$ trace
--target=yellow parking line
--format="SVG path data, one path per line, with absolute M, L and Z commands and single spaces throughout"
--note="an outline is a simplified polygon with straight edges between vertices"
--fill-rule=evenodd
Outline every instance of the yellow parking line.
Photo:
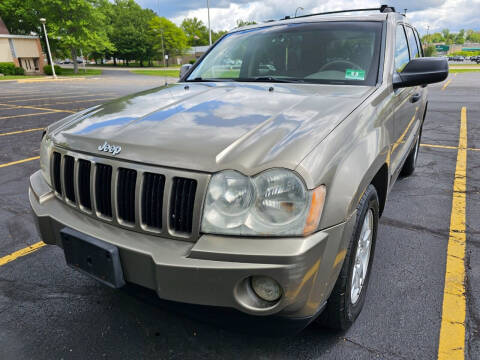
M 70 98 L 89 97 L 98 96 L 98 94 L 85 95 L 81 95 L 71 96 L 67 94 L 62 94 L 62 96 L 57 96 L 53 95 L 48 97 L 38 98 L 21 99 L 11 100 L 7 101 L 7 103 L 21 102 L 24 101 L 34 101 L 51 99 L 54 97 L 62 99 L 65 98 L 72 99 Z M 101 95 L 105 95 L 107 94 L 103 94 Z
M 38 110 L 42 110 L 56 112 L 62 112 L 75 113 L 75 111 L 67 110 L 55 109 L 39 107 L 26 105 L 13 105 L 15 106 L 9 109 L 19 109 L 21 108 Z M 0 104 L 1 105 L 9 105 L 7 104 Z
M 452 79 L 451 79 L 447 81 L 443 86 L 441 90 L 445 90 L 448 85 L 452 82 Z
M 439 340 L 438 355 L 438 360 L 464 360 L 466 303 L 465 294 L 465 261 L 464 263 L 466 244 L 466 181 L 467 159 L 467 117 L 466 106 L 461 109 L 461 123 L 455 175 L 453 190 L 452 205 L 446 267 L 441 327 Z
M 29 116 L 34 116 L 48 114 L 55 113 L 59 113 L 56 111 L 45 111 L 47 112 L 37 113 L 25 114 L 9 116 L 0 117 L 0 120 L 14 118 Z
M 5 257 L 0 258 L 0 266 L 2 266 L 12 261 L 31 253 L 37 250 L 46 245 L 46 244 L 40 241 L 28 247 L 19 250 L 9 255 L 3 256 Z
M 0 136 L 6 136 L 19 134 L 31 132 L 40 131 L 44 130 L 44 128 L 34 128 L 32 129 L 22 130 L 10 132 L 4 133 L 0 133 Z
M 0 164 L 0 168 L 2 168 L 6 167 L 23 163 L 32 161 L 37 160 L 41 157 L 38 156 L 34 156 L 36 157 L 33 157 L 21 160 L 11 162 L 2 164 Z
M 441 145 L 431 144 L 422 144 L 419 146 L 426 147 L 438 148 L 447 149 L 458 149 L 458 147 L 454 146 Z
M 66 104 L 77 103 L 92 102 L 106 100 L 116 99 L 119 97 L 105 97 L 107 98 L 102 98 L 86 100 L 81 100 L 62 102 L 58 102 L 47 104 L 43 104 L 47 106 L 56 105 Z
M 458 150 L 459 148 L 460 147 L 456 146 L 438 145 L 434 144 L 422 144 L 419 146 L 425 147 L 438 148 L 445 149 L 449 149 Z M 480 148 L 467 148 L 468 151 L 480 151 Z
M 71 95 L 74 96 L 79 96 L 77 95 L 86 96 L 92 96 L 92 94 L 87 92 L 83 94 L 83 93 L 78 94 L 80 93 L 77 91 L 73 90 L 69 91 L 67 90 L 64 92 L 39 92 L 33 93 L 17 94 L 13 94 L 5 96 L 2 100 L 13 100 L 17 101 L 26 100 L 33 100 L 35 99 L 31 97 L 38 96 L 44 98 L 48 96 L 49 97 L 59 97 L 57 96 L 63 97 Z

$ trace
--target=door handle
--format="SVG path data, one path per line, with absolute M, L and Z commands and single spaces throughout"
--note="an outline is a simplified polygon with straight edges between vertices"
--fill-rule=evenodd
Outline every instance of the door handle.
M 421 95 L 420 93 L 416 93 L 410 98 L 410 102 L 413 103 L 414 103 L 420 100 L 421 99 Z

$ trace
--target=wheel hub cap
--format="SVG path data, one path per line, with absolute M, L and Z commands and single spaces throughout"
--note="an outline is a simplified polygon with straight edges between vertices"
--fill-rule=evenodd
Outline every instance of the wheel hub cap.
M 353 272 L 351 278 L 351 300 L 353 304 L 356 304 L 360 296 L 367 274 L 369 264 L 372 241 L 373 233 L 373 213 L 371 209 L 369 209 L 366 214 L 362 227 L 357 247 L 354 261 Z

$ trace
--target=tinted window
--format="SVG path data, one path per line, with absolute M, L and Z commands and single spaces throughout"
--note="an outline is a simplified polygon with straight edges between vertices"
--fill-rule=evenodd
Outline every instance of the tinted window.
M 419 37 L 419 35 L 417 31 L 415 29 L 414 34 L 415 32 L 415 36 L 417 43 L 420 53 L 420 57 L 423 57 L 424 55 L 422 46 L 421 41 Z
M 410 51 L 410 57 L 411 59 L 415 58 L 420 57 L 420 51 L 413 31 L 412 28 L 408 27 L 405 27 L 408 39 Z
M 401 72 L 409 61 L 409 53 L 406 36 L 404 31 L 403 26 L 399 25 L 397 28 L 396 36 L 395 55 L 395 68 L 397 72 Z
M 370 85 L 376 84 L 378 72 L 382 25 L 380 22 L 326 22 L 311 24 L 293 24 L 252 29 L 236 32 L 226 36 L 214 47 L 192 73 L 187 81 L 200 80 L 266 81 L 296 81 L 301 82 Z

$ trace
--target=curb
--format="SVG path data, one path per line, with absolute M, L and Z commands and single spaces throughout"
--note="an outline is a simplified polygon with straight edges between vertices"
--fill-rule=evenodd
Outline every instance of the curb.
M 21 83 L 40 82 L 49 82 L 68 81 L 85 80 L 88 78 L 84 77 L 73 77 L 71 78 L 56 78 L 58 79 L 49 78 L 35 79 L 37 78 L 25 79 L 20 79 L 16 80 L 17 83 Z

